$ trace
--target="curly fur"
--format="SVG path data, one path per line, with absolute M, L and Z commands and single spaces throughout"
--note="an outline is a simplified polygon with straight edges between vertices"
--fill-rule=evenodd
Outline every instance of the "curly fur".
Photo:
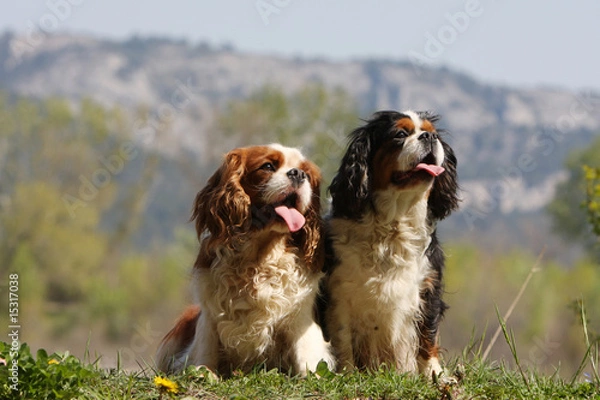
M 323 264 L 323 242 L 319 192 L 320 174 L 316 166 L 304 158 L 298 150 L 276 145 L 234 149 L 196 197 L 192 214 L 200 242 L 200 249 L 193 271 L 194 292 L 201 309 L 188 311 L 165 338 L 157 354 L 158 367 L 165 371 L 179 371 L 187 365 L 204 365 L 223 374 L 238 370 L 248 371 L 259 364 L 304 375 L 322 359 L 334 366 L 330 349 L 314 319 L 314 306 Z M 283 202 L 294 202 L 293 207 L 304 215 L 306 222 L 298 232 L 291 233 L 285 223 L 273 212 L 274 206 Z M 303 177 L 293 182 L 288 173 L 292 170 L 302 171 Z

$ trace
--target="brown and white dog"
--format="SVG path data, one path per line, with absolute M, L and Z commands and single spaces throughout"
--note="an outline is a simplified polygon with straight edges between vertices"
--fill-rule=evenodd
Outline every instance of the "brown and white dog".
M 332 207 L 328 222 L 328 276 L 326 284 L 328 299 L 325 315 L 326 326 L 340 368 L 376 368 L 383 364 L 394 367 L 401 372 L 419 371 L 429 377 L 442 371 L 438 358 L 438 326 L 447 307 L 442 300 L 442 276 L 444 256 L 436 236 L 436 224 L 458 206 L 457 192 L 456 159 L 451 147 L 444 142 L 434 125 L 439 118 L 428 113 L 383 111 L 375 114 L 364 125 L 351 133 L 349 146 L 330 188 Z
M 189 365 L 203 365 L 224 375 L 236 370 L 248 371 L 258 365 L 302 375 L 316 368 L 319 361 L 324 360 L 333 369 L 334 362 L 330 349 L 314 316 L 315 301 L 322 272 L 324 254 L 320 208 L 320 171 L 296 149 L 274 144 L 235 149 L 227 154 L 223 163 L 196 197 L 192 217 L 195 221 L 201 247 L 192 273 L 198 305 L 189 308 L 163 340 L 157 354 L 158 369 L 174 373 Z

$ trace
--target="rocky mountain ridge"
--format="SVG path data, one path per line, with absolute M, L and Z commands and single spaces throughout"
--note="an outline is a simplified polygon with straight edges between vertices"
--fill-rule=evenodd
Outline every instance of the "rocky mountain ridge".
M 485 84 L 461 73 L 444 68 L 423 68 L 407 61 L 371 60 L 330 61 L 321 59 L 295 59 L 239 52 L 227 47 L 217 48 L 206 43 L 192 44 L 183 41 L 134 37 L 123 41 L 113 41 L 78 35 L 64 34 L 49 35 L 34 46 L 18 35 L 6 33 L 0 37 L 0 89 L 20 95 L 36 97 L 59 96 L 74 100 L 90 97 L 107 105 L 117 105 L 132 109 L 142 104 L 153 109 L 158 120 L 168 118 L 175 133 L 164 146 L 174 153 L 185 147 L 201 153 L 206 145 L 203 133 L 210 127 L 214 109 L 232 99 L 243 98 L 264 85 L 274 85 L 291 94 L 309 83 L 319 82 L 327 88 L 341 88 L 358 102 L 362 118 L 379 109 L 406 109 L 431 110 L 442 115 L 442 125 L 451 133 L 450 140 L 459 158 L 463 195 L 462 211 L 476 215 L 504 214 L 537 212 L 551 199 L 556 182 L 565 177 L 561 169 L 563 157 L 573 148 L 584 145 L 600 131 L 600 93 L 589 90 L 577 93 L 557 88 L 519 88 Z M 469 224 L 468 214 L 464 219 Z

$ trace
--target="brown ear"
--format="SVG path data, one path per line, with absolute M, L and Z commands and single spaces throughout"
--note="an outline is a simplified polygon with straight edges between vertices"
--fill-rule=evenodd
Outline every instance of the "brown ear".
M 250 219 L 250 199 L 241 186 L 240 180 L 244 172 L 245 159 L 243 151 L 235 150 L 226 155 L 224 162 L 208 181 L 207 185 L 196 195 L 191 218 L 195 222 L 198 239 L 207 229 L 211 236 L 211 241 L 217 241 L 230 245 L 234 237 L 240 232 L 247 230 Z
M 293 235 L 294 243 L 298 246 L 306 266 L 313 271 L 321 271 L 323 267 L 325 254 L 324 249 L 323 222 L 321 217 L 320 192 L 320 186 L 321 178 L 319 170 L 314 164 L 311 163 L 303 168 L 308 175 L 311 184 L 312 192 L 311 204 L 305 214 L 306 222 L 302 229 Z

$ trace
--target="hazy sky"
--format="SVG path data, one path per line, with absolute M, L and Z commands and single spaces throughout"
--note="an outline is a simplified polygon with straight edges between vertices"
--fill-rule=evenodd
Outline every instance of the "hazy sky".
M 106 0 L 16 0 L 2 6 L 0 13 L 0 31 L 10 30 L 25 34 L 32 32 L 69 31 L 119 39 L 136 34 L 185 38 L 193 42 L 205 40 L 213 44 L 229 43 L 239 50 L 291 56 L 320 56 L 333 59 L 364 58 L 372 56 L 396 60 L 411 58 L 414 62 L 433 65 L 445 65 L 472 74 L 482 81 L 529 86 L 544 85 L 572 88 L 600 88 L 600 0 L 594 0 L 458 0 L 437 1 L 349 0 L 164 0 L 128 1 Z

